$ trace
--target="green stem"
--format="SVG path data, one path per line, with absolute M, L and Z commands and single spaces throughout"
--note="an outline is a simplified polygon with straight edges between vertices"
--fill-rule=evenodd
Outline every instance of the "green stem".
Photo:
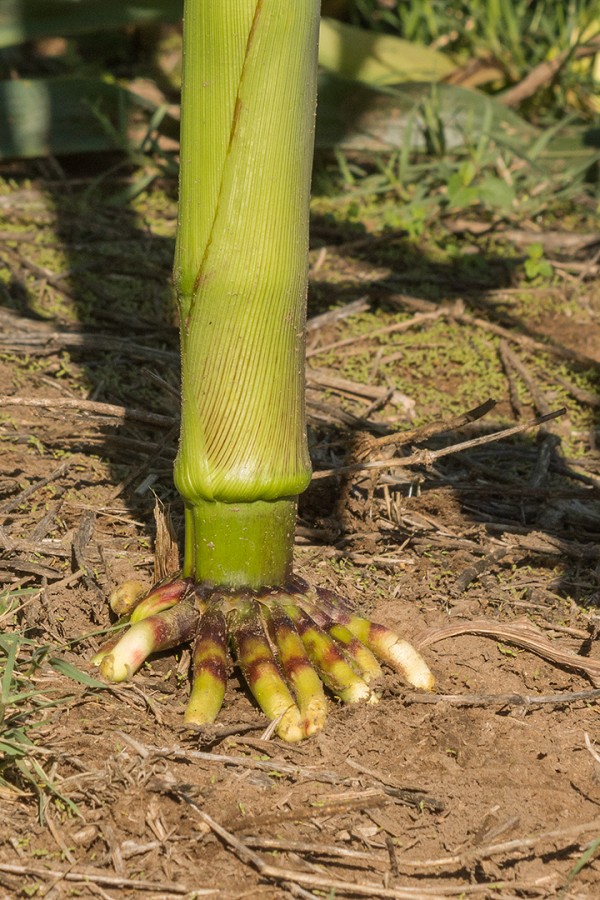
M 281 586 L 290 578 L 292 569 L 296 504 L 295 498 L 287 498 L 275 501 L 258 501 L 234 504 L 211 501 L 198 501 L 186 508 L 186 554 L 183 573 L 206 585 L 221 585 L 233 588 L 247 588 L 256 589 L 266 586 Z
M 185 574 L 217 585 L 254 586 L 282 584 L 291 569 L 292 517 L 296 497 L 311 481 L 304 413 L 304 332 L 307 277 L 308 221 L 316 91 L 316 70 L 319 0 L 236 0 L 232 3 L 186 0 L 185 10 L 179 222 L 174 275 L 181 317 L 182 417 L 180 446 L 175 466 L 175 483 L 186 504 Z

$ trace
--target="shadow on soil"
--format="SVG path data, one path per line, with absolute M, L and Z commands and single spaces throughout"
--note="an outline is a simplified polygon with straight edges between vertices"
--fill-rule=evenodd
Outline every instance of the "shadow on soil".
M 21 224 L 15 228 L 16 244 L 6 245 L 2 254 L 10 276 L 1 301 L 19 317 L 17 321 L 29 320 L 31 332 L 43 343 L 26 351 L 35 361 L 32 369 L 39 395 L 55 398 L 83 396 L 100 404 L 114 404 L 128 410 L 124 418 L 92 413 L 84 420 L 77 415 L 54 416 L 68 423 L 53 445 L 51 433 L 49 448 L 99 457 L 110 465 L 110 483 L 106 483 L 106 495 L 114 499 L 118 490 L 134 521 L 148 522 L 148 532 L 152 532 L 153 488 L 165 503 L 175 497 L 171 474 L 177 439 L 178 377 L 178 338 L 170 276 L 174 246 L 173 198 L 166 204 L 170 209 L 150 211 L 151 220 L 127 203 L 113 199 L 121 186 L 111 183 L 109 197 L 103 197 L 102 183 L 94 188 L 94 163 L 98 164 L 95 174 L 107 166 L 107 158 L 28 164 L 16 191 L 6 199 L 21 208 L 13 215 L 6 207 L 6 224 L 27 222 L 25 235 Z M 166 421 L 157 425 L 143 421 L 138 412 L 159 413 Z M 42 439 L 47 448 L 46 435 L 23 433 L 15 438 L 20 444 Z M 97 591 L 98 615 L 104 601 Z
M 58 333 L 55 351 L 83 367 L 87 396 L 98 402 L 176 416 L 178 374 L 178 341 L 170 279 L 174 247 L 173 184 L 165 186 L 171 201 L 161 209 L 158 192 L 139 208 L 101 195 L 101 188 L 90 189 L 89 158 L 82 163 L 68 159 L 48 179 L 48 164 L 42 163 L 41 191 L 49 198 L 58 245 L 33 254 L 26 243 L 7 253 L 12 276 L 6 291 L 7 302 L 21 315 Z M 347 278 L 320 281 L 318 271 L 310 283 L 309 316 L 346 303 L 367 293 L 374 307 L 410 311 L 461 302 L 467 312 L 532 338 L 543 339 L 526 321 L 502 307 L 495 295 L 499 288 L 513 286 L 519 261 L 497 254 L 465 254 L 447 262 L 434 261 L 402 236 L 389 240 L 347 232 L 318 217 L 312 227 L 312 248 L 331 247 L 353 264 Z M 389 489 L 397 499 L 408 493 L 416 480 L 423 497 L 441 483 L 453 489 L 466 520 L 485 525 L 491 535 L 547 531 L 564 542 L 593 538 L 581 516 L 584 477 L 572 472 L 561 456 L 561 440 L 555 435 L 541 434 L 467 451 L 409 479 L 390 480 Z M 154 500 L 152 491 L 143 488 L 150 475 L 153 488 L 163 500 L 176 500 L 170 474 L 176 447 L 176 429 L 155 428 L 131 416 L 118 424 L 108 419 L 91 445 L 82 435 L 75 448 L 103 456 L 110 464 L 114 483 L 125 485 L 121 494 L 134 518 L 150 523 Z M 309 527 L 332 517 L 340 484 L 334 478 L 327 485 L 313 486 L 302 501 L 302 514 Z M 428 536 L 399 526 L 388 538 L 399 544 L 408 539 L 422 547 Z M 348 433 L 319 428 L 319 441 L 347 441 Z M 382 266 L 383 278 L 357 280 L 356 271 Z M 60 300 L 50 303 L 44 293 L 47 272 Z M 560 499 L 547 485 L 557 475 L 566 480 Z M 553 586 L 573 594 L 573 576 L 567 572 L 563 583 Z M 363 488 L 354 487 L 355 509 L 368 499 Z M 471 434 L 491 430 L 484 421 L 473 426 Z M 182 526 L 179 505 L 175 503 L 175 525 Z M 338 547 L 345 547 L 343 532 L 337 533 Z M 565 555 L 580 564 L 574 548 Z M 68 343 L 71 336 L 78 335 L 79 346 Z M 50 365 L 46 375 L 60 377 Z M 573 352 L 573 367 L 581 365 Z M 428 446 L 441 446 L 439 438 Z

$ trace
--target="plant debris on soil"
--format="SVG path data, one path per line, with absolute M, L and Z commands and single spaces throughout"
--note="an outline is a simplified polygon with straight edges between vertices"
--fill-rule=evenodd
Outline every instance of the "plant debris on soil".
M 150 584 L 175 562 L 163 560 L 165 521 L 181 536 L 183 515 L 170 478 L 178 434 L 178 343 L 170 283 L 176 212 L 174 184 L 157 182 L 129 205 L 101 195 L 93 179 L 8 169 L 0 186 L 0 284 L 0 623 L 0 897 L 501 897 L 597 898 L 600 884 L 600 647 L 600 457 L 598 451 L 600 324 L 597 232 L 562 242 L 557 224 L 523 223 L 518 233 L 476 228 L 457 218 L 416 239 L 399 232 L 356 231 L 314 201 L 307 352 L 307 405 L 315 477 L 301 504 L 295 567 L 301 577 L 346 596 L 360 610 L 420 646 L 437 678 L 436 694 L 418 694 L 388 670 L 378 705 L 343 706 L 332 700 L 324 732 L 294 747 L 278 741 L 236 678 L 230 679 L 222 715 L 211 728 L 184 728 L 189 649 L 155 656 L 128 685 L 103 685 L 89 661 L 113 625 L 106 595 L 132 576 Z M 542 423 L 488 444 L 474 439 L 545 417 Z M 525 269 L 532 235 L 550 268 Z M 167 507 L 157 540 L 156 502 Z M 485 403 L 486 416 L 464 415 Z

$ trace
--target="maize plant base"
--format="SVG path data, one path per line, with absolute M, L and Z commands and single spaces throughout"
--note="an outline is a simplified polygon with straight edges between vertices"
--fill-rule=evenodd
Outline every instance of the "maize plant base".
M 106 680 L 118 682 L 130 679 L 150 655 L 186 643 L 192 643 L 192 689 L 184 721 L 199 725 L 214 722 L 223 703 L 230 653 L 257 702 L 267 717 L 275 721 L 277 734 L 285 741 L 300 741 L 322 729 L 328 710 L 324 687 L 346 703 L 378 701 L 373 685 L 381 672 L 380 661 L 389 665 L 415 687 L 431 691 L 435 679 L 417 651 L 391 630 L 357 615 L 336 593 L 310 585 L 294 576 L 285 587 L 257 590 L 212 588 L 179 576 L 157 585 L 145 597 L 136 583 L 126 583 L 111 596 L 111 607 L 130 625 L 123 635 L 106 643 L 94 659 Z

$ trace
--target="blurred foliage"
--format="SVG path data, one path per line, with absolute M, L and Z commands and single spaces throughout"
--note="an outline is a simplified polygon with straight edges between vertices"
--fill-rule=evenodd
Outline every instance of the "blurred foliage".
M 409 230 L 420 230 L 431 216 L 446 210 L 477 209 L 508 218 L 544 209 L 544 199 L 564 203 L 580 194 L 597 192 L 600 131 L 597 126 L 600 69 L 600 0 L 568 0 L 563 4 L 542 0 L 472 0 L 449 3 L 438 0 L 324 0 L 320 56 L 322 70 L 317 128 L 318 159 L 342 194 L 371 190 L 380 199 L 383 224 L 398 222 L 398 200 L 402 201 Z M 0 7 L 0 159 L 118 150 L 126 164 L 142 171 L 128 195 L 147 186 L 159 174 L 176 174 L 181 51 L 180 0 L 6 0 Z M 388 195 L 396 212 L 385 212 Z
M 487 65 L 495 70 L 490 86 L 495 91 L 500 91 L 524 78 L 533 68 L 564 53 L 570 54 L 549 89 L 537 92 L 533 107 L 560 115 L 564 107 L 575 103 L 580 109 L 595 113 L 600 111 L 597 95 L 600 84 L 600 0 L 461 0 L 450 2 L 442 0 L 324 0 L 323 7 L 325 14 L 335 15 L 352 24 L 371 31 L 392 34 L 446 53 L 459 66 Z M 576 55 L 587 47 L 591 50 L 583 63 Z

